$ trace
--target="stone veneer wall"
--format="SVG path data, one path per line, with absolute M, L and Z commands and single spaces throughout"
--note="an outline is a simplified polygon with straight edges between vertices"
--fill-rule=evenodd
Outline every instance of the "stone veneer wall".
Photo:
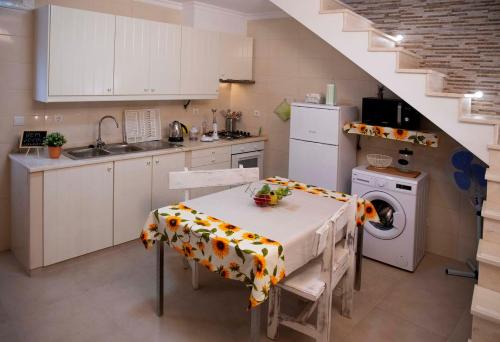
M 424 57 L 424 66 L 447 73 L 448 77 L 446 91 L 462 93 L 482 90 L 485 94 L 483 100 L 473 100 L 473 111 L 477 113 L 500 115 L 500 1 L 495 0 L 342 0 L 349 5 L 359 14 L 373 21 L 378 28 L 389 34 L 401 34 L 406 37 L 402 45 Z

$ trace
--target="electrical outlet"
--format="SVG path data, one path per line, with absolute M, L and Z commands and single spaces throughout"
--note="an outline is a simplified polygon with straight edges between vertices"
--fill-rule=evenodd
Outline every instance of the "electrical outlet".
M 261 115 L 259 110 L 254 110 L 254 112 L 253 116 L 256 117 L 260 117 Z
M 57 114 L 55 115 L 54 116 L 54 122 L 58 123 L 62 123 L 63 121 L 63 115 Z
M 15 115 L 13 125 L 16 126 L 24 126 L 25 122 L 25 117 L 21 115 Z
M 194 107 L 192 111 L 193 113 L 193 115 L 199 115 L 199 108 Z

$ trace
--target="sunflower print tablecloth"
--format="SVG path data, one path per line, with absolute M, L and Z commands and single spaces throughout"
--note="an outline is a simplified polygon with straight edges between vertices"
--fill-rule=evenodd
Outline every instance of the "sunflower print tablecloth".
M 347 123 L 343 128 L 346 133 L 357 134 L 362 135 L 379 137 L 387 139 L 402 141 L 430 147 L 438 147 L 439 140 L 438 136 L 432 133 L 410 130 L 387 127 L 367 125 L 367 124 L 356 122 L 351 123 Z
M 346 202 L 352 197 L 347 194 L 325 189 L 318 187 L 280 177 L 272 177 L 265 180 L 267 183 L 276 184 L 287 187 L 293 190 L 298 190 L 325 197 L 334 199 L 339 201 Z M 366 221 L 381 222 L 375 208 L 371 202 L 362 198 L 358 198 L 356 217 L 356 224 L 361 227 Z
M 242 229 L 229 223 L 199 212 L 180 203 L 181 204 L 165 207 L 151 212 L 145 224 L 140 237 L 146 248 L 151 248 L 155 242 L 165 243 L 190 260 L 194 260 L 213 272 L 217 273 L 222 277 L 241 281 L 251 288 L 249 307 L 255 307 L 267 299 L 270 286 L 276 285 L 285 275 L 283 246 L 278 242 Z

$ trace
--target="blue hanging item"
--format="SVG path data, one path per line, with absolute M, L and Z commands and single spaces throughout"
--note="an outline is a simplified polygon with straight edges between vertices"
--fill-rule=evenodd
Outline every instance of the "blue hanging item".
M 485 177 L 486 168 L 483 162 L 479 160 L 470 152 L 461 148 L 453 154 L 451 158 L 451 162 L 454 168 L 453 175 L 455 183 L 460 190 L 469 192 L 471 205 L 474 207 L 476 214 L 476 236 L 477 242 L 482 238 L 482 220 L 481 213 L 483 201 L 485 197 L 487 183 Z M 469 258 L 466 263 L 470 271 L 457 270 L 446 268 L 446 274 L 457 276 L 477 279 L 478 275 L 477 263 Z
M 482 188 L 486 187 L 485 173 L 487 168 L 479 161 L 475 157 L 472 153 L 466 150 L 459 150 L 452 155 L 451 161 L 456 170 L 454 171 L 453 176 L 456 184 L 459 189 L 464 191 L 468 191 L 473 183 Z

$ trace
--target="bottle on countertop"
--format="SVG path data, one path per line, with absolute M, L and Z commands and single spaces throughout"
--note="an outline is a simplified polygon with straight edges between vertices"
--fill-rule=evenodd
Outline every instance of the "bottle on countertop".
M 219 140 L 218 134 L 218 130 L 216 116 L 217 109 L 212 109 L 213 119 L 213 130 L 212 139 L 215 140 Z

